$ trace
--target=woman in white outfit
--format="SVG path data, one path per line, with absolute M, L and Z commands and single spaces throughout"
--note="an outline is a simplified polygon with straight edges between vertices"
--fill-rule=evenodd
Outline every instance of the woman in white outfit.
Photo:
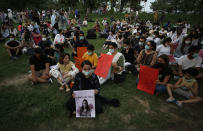
M 66 91 L 66 92 L 70 91 L 69 86 L 68 88 L 68 83 L 72 80 L 73 80 L 75 76 L 79 71 L 75 66 L 75 64 L 71 61 L 70 60 L 70 55 L 68 54 L 62 54 L 59 59 L 59 63 L 51 69 L 50 73 L 53 77 L 57 79 L 58 83 L 61 84 L 60 90 L 64 90 L 65 87 Z
M 109 52 L 106 54 L 111 55 L 113 55 L 114 56 L 112 62 L 111 69 L 110 67 L 109 72 L 107 78 L 100 77 L 99 79 L 100 85 L 104 84 L 107 80 L 111 78 L 114 79 L 114 75 L 117 74 L 122 74 L 123 70 L 124 72 L 125 67 L 124 62 L 125 64 L 125 59 L 122 53 L 121 53 L 117 51 L 118 47 L 116 43 L 112 42 L 109 45 Z

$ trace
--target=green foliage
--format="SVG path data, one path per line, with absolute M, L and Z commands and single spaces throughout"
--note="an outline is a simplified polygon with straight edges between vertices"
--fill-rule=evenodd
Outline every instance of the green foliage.
M 22 10 L 26 8 L 35 9 L 49 9 L 56 3 L 52 0 L 1 0 L 0 3 L 0 10 L 5 10 L 9 8 L 15 10 Z
M 162 10 L 168 12 L 184 12 L 182 13 L 190 11 L 194 13 L 199 13 L 203 12 L 203 1 L 201 0 L 156 0 L 156 1 L 152 3 L 151 8 L 154 10 Z

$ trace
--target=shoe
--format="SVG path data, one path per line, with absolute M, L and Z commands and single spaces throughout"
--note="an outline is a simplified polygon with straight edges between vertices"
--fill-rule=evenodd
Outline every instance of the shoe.
M 18 59 L 19 57 L 18 56 L 14 56 L 14 59 Z
M 64 86 L 62 86 L 58 89 L 61 91 L 64 90 Z
M 168 98 L 166 101 L 169 103 L 172 103 L 176 100 L 173 98 Z
M 48 82 L 52 84 L 53 84 L 53 81 L 50 77 L 48 81 Z
M 16 59 L 12 56 L 10 56 L 9 59 L 14 60 Z
M 181 102 L 177 101 L 176 100 L 176 104 L 178 107 L 182 107 L 183 105 Z

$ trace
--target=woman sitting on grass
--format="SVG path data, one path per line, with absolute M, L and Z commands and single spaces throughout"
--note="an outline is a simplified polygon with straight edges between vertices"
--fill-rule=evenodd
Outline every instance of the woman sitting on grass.
M 60 90 L 64 90 L 65 87 L 66 91 L 67 93 L 70 90 L 67 84 L 68 83 L 72 80 L 73 80 L 75 76 L 79 71 L 75 66 L 75 64 L 71 61 L 70 60 L 70 55 L 66 53 L 65 54 L 61 54 L 59 59 L 59 63 L 50 71 L 50 74 L 57 79 L 58 83 L 62 84 L 60 85 L 62 86 L 58 89 Z
M 83 55 L 82 59 L 83 57 L 83 60 L 87 60 L 90 61 L 93 66 L 92 68 L 95 69 L 96 69 L 96 68 L 98 61 L 98 57 L 96 53 L 94 51 L 95 49 L 93 45 L 89 44 L 87 47 L 87 52 Z
M 75 114 L 76 109 L 75 102 L 75 96 L 74 91 L 87 90 L 94 90 L 95 98 L 95 110 L 97 114 L 102 113 L 103 113 L 103 105 L 106 104 L 111 105 L 115 107 L 121 106 L 119 100 L 115 99 L 108 99 L 100 95 L 100 86 L 98 78 L 91 70 L 92 70 L 92 64 L 88 61 L 83 61 L 81 65 L 82 67 L 82 72 L 79 72 L 75 77 L 74 84 L 71 90 L 71 92 L 72 98 L 71 96 L 66 104 L 67 108 L 71 111 L 70 114 L 71 117 L 74 113 Z
M 109 45 L 109 52 L 106 54 L 111 55 L 113 55 L 113 58 L 111 67 L 108 74 L 107 78 L 99 78 L 99 81 L 101 85 L 105 83 L 108 79 L 112 78 L 113 80 L 115 77 L 115 75 L 122 75 L 122 74 L 125 69 L 125 59 L 124 55 L 117 50 L 118 48 L 117 44 L 113 42 L 112 41 Z
M 157 58 L 157 54 L 155 50 L 156 48 L 156 43 L 154 41 L 150 41 L 145 45 L 145 49 L 142 50 L 139 55 L 137 59 L 137 62 L 138 64 L 152 67 L 154 65 L 155 65 Z M 139 68 L 138 69 L 139 71 Z
M 169 66 L 169 59 L 167 55 L 163 54 L 159 56 L 157 62 L 153 67 L 156 68 L 160 69 L 159 70 L 159 77 L 156 84 L 156 88 L 155 90 L 156 94 L 162 93 L 166 92 L 166 85 L 169 81 L 171 77 L 172 73 L 172 71 L 170 67 Z
M 167 100 L 167 102 L 174 102 L 180 107 L 182 107 L 182 104 L 190 103 L 194 103 L 199 102 L 203 99 L 202 98 L 198 96 L 198 83 L 195 79 L 195 78 L 198 74 L 198 70 L 194 68 L 190 68 L 186 70 L 184 76 L 177 81 L 175 85 L 169 84 L 167 85 L 167 89 L 169 97 Z M 186 100 L 178 101 L 177 102 L 173 96 L 172 91 L 173 91 L 178 94 L 183 96 L 188 99 Z

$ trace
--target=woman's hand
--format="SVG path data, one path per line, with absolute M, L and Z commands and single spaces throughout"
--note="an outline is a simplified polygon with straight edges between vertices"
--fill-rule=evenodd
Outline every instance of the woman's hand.
M 158 80 L 157 79 L 156 84 L 161 84 L 160 80 Z
M 116 68 L 117 67 L 117 63 L 113 62 L 112 64 L 113 68 Z
M 75 98 L 75 94 L 73 92 L 72 97 Z
M 94 94 L 98 94 L 99 92 L 96 88 L 94 91 Z

